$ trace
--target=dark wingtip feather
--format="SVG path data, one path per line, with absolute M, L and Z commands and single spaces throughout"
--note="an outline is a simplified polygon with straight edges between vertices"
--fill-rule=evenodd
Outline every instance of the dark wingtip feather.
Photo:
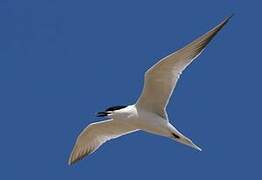
M 231 15 L 224 19 L 224 21 L 223 21 L 218 25 L 214 28 L 215 34 L 223 28 L 229 21 L 234 15 L 235 14 L 231 14 Z
M 208 32 L 196 40 L 196 42 L 202 38 L 203 39 L 199 42 L 201 42 L 201 47 L 200 45 L 199 50 L 201 50 L 206 47 L 206 46 L 214 37 L 229 21 L 234 15 L 233 12 L 231 15 L 226 18 L 219 24 L 212 29 Z
M 88 150 L 80 151 L 78 146 L 76 145 L 73 149 L 72 153 L 71 153 L 68 161 L 68 165 L 72 165 L 86 157 L 93 152 L 91 150 L 87 151 Z
M 70 166 L 75 164 L 79 161 L 81 160 L 89 154 L 85 154 L 85 155 L 80 156 L 74 159 L 72 159 L 70 158 L 68 162 L 69 167 Z
M 227 24 L 230 19 L 236 14 L 233 13 L 225 19 L 220 25 L 222 25 L 222 27 L 226 24 Z
M 220 30 L 224 25 L 226 25 L 231 18 L 236 14 L 232 13 L 231 15 L 226 18 L 225 19 L 225 20 L 221 22 L 218 26 L 220 26 L 222 27 L 218 29 Z
M 228 20 L 232 18 L 235 14 L 236 13 L 232 13 L 228 18 Z

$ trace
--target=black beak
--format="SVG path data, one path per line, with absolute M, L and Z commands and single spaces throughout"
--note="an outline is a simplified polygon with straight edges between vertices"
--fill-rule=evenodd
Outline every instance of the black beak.
M 97 112 L 96 115 L 96 117 L 104 117 L 108 115 L 109 114 L 111 113 L 105 112 Z

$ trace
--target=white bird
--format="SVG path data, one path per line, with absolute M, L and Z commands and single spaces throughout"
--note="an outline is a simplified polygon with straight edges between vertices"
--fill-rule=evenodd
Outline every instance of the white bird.
M 68 163 L 69 165 L 74 163 L 97 150 L 102 144 L 109 140 L 140 130 L 172 139 L 180 143 L 184 144 L 201 151 L 202 150 L 188 138 L 178 131 L 169 121 L 166 109 L 167 105 L 178 80 L 183 70 L 196 58 L 200 55 L 211 40 L 223 27 L 229 20 L 233 16 L 230 16 L 208 32 L 182 48 L 162 59 L 152 67 L 146 71 L 144 79 L 144 87 L 141 95 L 135 104 L 127 106 L 114 106 L 107 109 L 103 112 L 96 113 L 98 117 L 106 117 L 109 119 L 89 124 L 79 135 L 71 154 Z

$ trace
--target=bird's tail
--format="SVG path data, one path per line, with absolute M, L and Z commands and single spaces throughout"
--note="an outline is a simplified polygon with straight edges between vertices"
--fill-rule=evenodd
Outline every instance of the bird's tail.
M 201 151 L 202 151 L 202 149 L 192 142 L 193 141 L 178 131 L 174 126 L 170 124 L 169 127 L 170 130 L 172 135 L 171 134 L 170 138 L 175 140 L 176 141 L 180 143 L 188 146 L 198 150 Z

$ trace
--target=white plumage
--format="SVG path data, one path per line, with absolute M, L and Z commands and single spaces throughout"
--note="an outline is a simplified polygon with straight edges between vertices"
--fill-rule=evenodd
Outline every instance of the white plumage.
M 144 84 L 143 91 L 136 104 L 125 107 L 124 106 L 120 106 L 108 108 L 105 112 L 99 112 L 97 116 L 105 116 L 111 119 L 90 124 L 84 129 L 78 137 L 75 145 L 69 159 L 69 164 L 74 163 L 98 149 L 101 145 L 107 141 L 135 131 L 141 130 L 158 135 L 170 138 L 176 141 L 194 148 L 198 150 L 202 150 L 197 146 L 188 138 L 181 133 L 169 122 L 167 113 L 166 112 L 166 107 L 168 103 L 177 82 L 183 70 L 195 59 L 200 55 L 211 40 L 223 27 L 227 23 L 231 17 L 230 16 L 208 32 L 184 47 L 162 59 L 145 73 Z

